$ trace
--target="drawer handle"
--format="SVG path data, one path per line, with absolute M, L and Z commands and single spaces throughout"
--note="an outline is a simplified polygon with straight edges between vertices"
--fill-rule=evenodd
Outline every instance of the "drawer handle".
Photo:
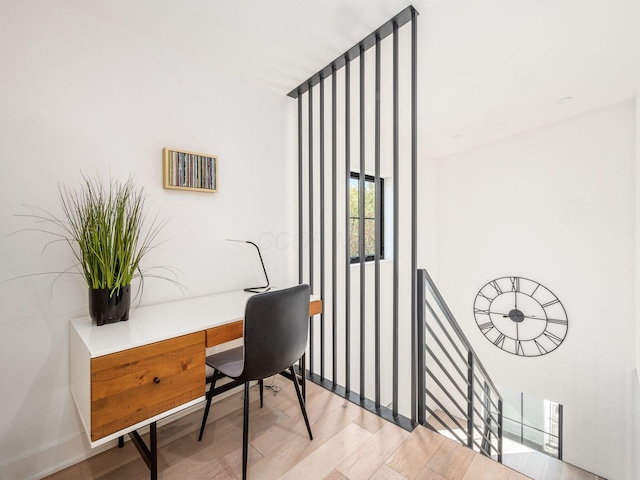
M 156 376 L 153 380 L 155 384 L 159 384 L 160 383 L 160 379 L 157 377 Z

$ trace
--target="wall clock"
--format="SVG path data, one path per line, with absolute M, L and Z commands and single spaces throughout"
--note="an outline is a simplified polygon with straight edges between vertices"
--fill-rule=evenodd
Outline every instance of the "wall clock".
M 565 339 L 568 329 L 568 319 L 564 308 L 560 301 L 548 288 L 537 282 L 521 277 L 514 276 L 498 278 L 489 282 L 480 289 L 474 301 L 474 316 L 479 329 L 489 341 L 499 348 L 514 355 L 532 357 L 544 355 L 556 349 Z

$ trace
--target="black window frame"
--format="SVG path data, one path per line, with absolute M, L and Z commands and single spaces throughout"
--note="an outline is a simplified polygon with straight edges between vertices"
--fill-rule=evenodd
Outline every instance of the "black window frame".
M 380 260 L 384 260 L 384 183 L 384 179 L 380 176 L 380 200 L 381 210 L 379 219 L 381 228 L 380 251 Z M 368 182 L 374 185 L 374 192 L 375 190 L 375 176 L 364 174 L 365 184 Z M 358 180 L 358 189 L 359 191 L 359 182 L 361 174 L 358 172 L 350 171 L 350 179 Z M 350 255 L 350 264 L 355 264 L 360 263 L 360 259 L 359 255 L 353 256 Z M 372 255 L 365 255 L 365 262 L 370 262 L 375 260 L 375 253 Z M 375 223 L 379 220 L 375 217 L 364 217 L 364 220 L 374 220 Z M 356 220 L 360 221 L 359 215 L 355 217 L 350 215 L 350 220 Z M 358 199 L 360 198 L 358 191 Z M 375 195 L 378 195 L 377 190 Z

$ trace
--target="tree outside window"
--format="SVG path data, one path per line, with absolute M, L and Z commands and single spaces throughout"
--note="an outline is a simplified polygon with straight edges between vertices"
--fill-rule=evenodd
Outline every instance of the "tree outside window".
M 376 237 L 375 239 L 376 217 L 375 207 L 376 197 L 375 180 L 373 176 L 365 175 L 364 188 L 364 217 L 365 243 L 365 261 L 373 261 L 375 255 Z M 359 252 L 359 236 L 360 218 L 359 203 L 360 173 L 352 172 L 350 178 L 350 253 L 351 263 L 357 263 L 360 261 Z M 380 197 L 381 205 L 384 205 L 383 200 L 383 179 L 380 179 Z M 380 259 L 384 258 L 384 244 L 381 238 L 380 253 Z M 378 219 L 381 225 L 381 231 L 383 231 L 383 220 L 382 216 Z

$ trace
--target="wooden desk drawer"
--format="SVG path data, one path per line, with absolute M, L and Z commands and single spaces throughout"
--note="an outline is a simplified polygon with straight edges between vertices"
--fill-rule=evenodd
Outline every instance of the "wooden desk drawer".
M 309 316 L 313 316 L 322 313 L 322 300 L 318 299 L 315 299 L 310 301 L 309 310 Z
M 211 347 L 236 339 L 243 337 L 243 320 L 237 320 L 237 321 L 227 324 L 211 328 L 206 330 L 206 346 Z
M 204 395 L 205 391 L 205 334 L 203 331 L 92 359 L 91 364 L 91 440 L 95 441 L 103 437 Z
M 234 322 L 211 328 L 206 330 L 206 346 L 211 347 L 236 339 L 243 337 L 243 320 L 241 319 Z M 309 305 L 309 316 L 313 316 L 322 312 L 322 300 L 312 300 Z

